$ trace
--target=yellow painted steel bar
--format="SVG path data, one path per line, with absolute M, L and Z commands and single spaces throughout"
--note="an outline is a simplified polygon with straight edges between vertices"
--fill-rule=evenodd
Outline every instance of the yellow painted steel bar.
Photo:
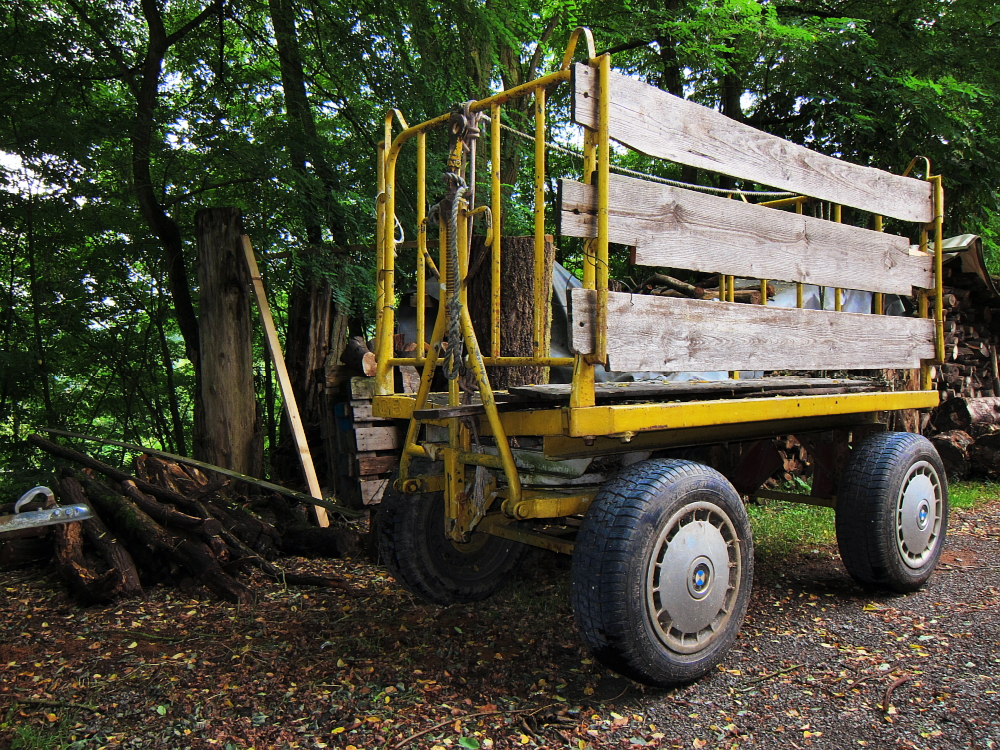
M 592 503 L 595 496 L 594 492 L 565 495 L 550 492 L 541 496 L 525 499 L 515 504 L 510 501 L 505 502 L 505 507 L 511 508 L 511 515 L 520 520 L 536 518 L 556 518 L 584 514 Z
M 545 356 L 544 345 L 545 336 L 543 329 L 545 318 L 545 306 L 549 290 L 543 289 L 545 273 L 545 147 L 546 103 L 545 88 L 539 88 L 534 91 L 535 142 L 534 207 L 534 269 L 532 318 L 533 322 L 533 345 L 532 350 L 535 357 Z
M 392 140 L 387 135 L 380 181 L 384 183 L 384 189 L 380 191 L 384 199 L 383 221 L 379 224 L 383 229 L 381 240 L 381 252 L 377 252 L 378 263 L 376 280 L 382 285 L 378 298 L 376 355 L 378 360 L 375 389 L 376 394 L 384 395 L 393 393 L 393 380 L 389 362 L 392 357 L 392 335 L 394 328 L 394 271 L 393 232 L 385 230 L 394 226 L 396 196 L 395 191 L 396 166 L 401 149 L 406 142 L 420 134 L 444 125 L 450 120 L 450 114 L 446 114 L 412 127 L 407 127 Z M 480 112 L 491 108 L 493 104 L 502 104 L 512 99 L 531 93 L 537 89 L 568 80 L 570 76 L 570 70 L 564 69 L 474 103 L 470 106 L 472 111 Z M 394 113 L 402 121 L 401 115 L 395 109 L 387 118 L 387 130 L 391 136 L 391 118 Z
M 490 353 L 492 357 L 500 357 L 500 345 L 501 288 L 500 280 L 501 266 L 501 242 L 502 234 L 501 179 L 500 175 L 501 157 L 501 107 L 499 103 L 491 105 L 491 205 L 493 232 L 491 247 L 491 326 Z
M 596 57 L 596 48 L 593 35 L 590 29 L 586 27 L 577 27 L 572 32 L 568 42 L 567 47 L 562 60 L 560 70 L 568 70 L 572 62 L 578 40 L 581 35 L 585 37 L 588 53 L 588 58 L 592 59 Z
M 594 364 L 584 355 L 577 355 L 573 363 L 572 387 L 570 397 L 570 408 L 593 406 L 596 402 L 595 388 L 596 377 Z M 583 171 L 582 177 L 585 184 L 594 184 L 598 140 L 596 131 L 584 128 Z M 586 239 L 583 245 L 583 288 L 596 289 L 596 240 Z
M 377 152 L 377 179 L 378 193 L 376 201 L 376 213 L 377 217 L 376 236 L 376 343 L 381 340 L 381 330 L 382 312 L 384 300 L 384 290 L 381 270 L 383 265 L 381 256 L 384 243 L 385 219 L 385 141 L 378 143 Z
M 552 408 L 502 412 L 499 419 L 505 436 L 561 436 L 583 438 L 640 433 L 644 431 L 682 429 L 692 427 L 721 426 L 755 422 L 768 422 L 840 415 L 860 415 L 872 412 L 934 407 L 940 401 L 937 391 L 926 390 L 747 399 L 731 399 L 707 401 L 610 405 L 576 409 Z M 410 395 L 375 396 L 372 413 L 379 418 L 407 419 L 412 415 L 415 401 Z M 480 420 L 481 435 L 493 435 L 490 425 Z
M 608 204 L 609 198 L 610 170 L 610 139 L 609 135 L 610 115 L 610 55 L 603 55 L 598 59 L 599 81 L 599 108 L 597 142 L 597 223 L 595 284 L 597 292 L 597 302 L 595 320 L 595 352 L 587 358 L 590 364 L 604 364 L 607 358 L 607 311 L 609 266 L 608 268 L 609 244 L 608 236 L 609 222 Z
M 420 133 L 417 138 L 417 162 L 416 166 L 417 194 L 417 202 L 416 211 L 417 229 L 416 290 L 416 352 L 419 357 L 423 357 L 425 353 L 426 281 L 426 242 L 427 238 L 426 215 L 426 133 Z
M 939 364 L 945 362 L 944 325 L 943 294 L 943 226 L 944 200 L 943 179 L 941 175 L 937 175 L 932 180 L 934 187 L 934 241 L 935 247 L 934 256 L 935 295 L 936 347 L 936 359 Z
M 778 208 L 791 205 L 796 205 L 797 213 L 801 213 L 801 207 L 803 203 L 808 202 L 809 198 L 806 196 L 796 196 L 794 197 L 785 198 L 762 202 L 756 205 L 774 208 Z
M 749 422 L 832 414 L 859 413 L 873 411 L 886 411 L 907 408 L 928 408 L 938 405 L 938 392 L 929 390 L 791 397 L 777 397 L 750 399 L 733 399 L 703 402 L 597 406 L 584 409 L 568 410 L 568 427 L 564 433 L 571 437 L 621 434 L 646 430 L 667 429 L 742 422 Z
M 761 305 L 766 306 L 767 304 L 767 279 L 761 279 L 760 283 Z
M 498 411 L 483 359 L 476 338 L 471 318 L 467 306 L 462 305 L 461 324 L 472 371 L 476 379 L 481 401 L 486 410 L 486 416 L 491 432 L 494 436 L 503 470 L 508 483 L 508 497 L 515 501 L 521 499 L 521 483 L 515 462 L 500 415 Z M 454 423 L 460 420 L 449 420 Z

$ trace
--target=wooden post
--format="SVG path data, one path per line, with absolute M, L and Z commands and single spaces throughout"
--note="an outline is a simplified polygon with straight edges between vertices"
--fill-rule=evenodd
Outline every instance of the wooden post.
M 313 497 L 319 499 L 323 497 L 289 377 L 266 296 L 262 279 L 254 255 L 249 236 L 243 235 L 241 239 L 243 250 L 265 332 L 265 337 L 271 357 L 273 361 L 285 404 L 287 414 L 308 486 L 309 494 Z M 329 526 L 329 520 L 325 509 L 318 506 L 311 506 L 314 520 L 322 527 Z
M 195 458 L 254 477 L 260 476 L 263 464 L 263 437 L 255 396 L 253 373 L 252 330 L 249 290 L 249 275 L 241 257 L 242 217 L 238 208 L 212 208 L 199 211 L 195 217 L 199 263 L 200 302 L 199 323 L 201 374 L 197 408 L 194 453 Z

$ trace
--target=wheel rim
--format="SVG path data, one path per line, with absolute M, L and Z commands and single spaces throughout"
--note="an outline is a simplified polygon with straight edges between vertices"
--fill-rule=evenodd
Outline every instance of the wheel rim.
M 677 653 L 688 654 L 699 652 L 711 645 L 724 630 L 739 592 L 742 566 L 742 553 L 737 533 L 728 515 L 712 502 L 698 502 L 687 505 L 672 516 L 662 529 L 653 548 L 647 572 L 647 604 L 653 630 L 666 647 Z
M 935 468 L 927 461 L 920 461 L 911 466 L 901 486 L 896 506 L 896 535 L 897 547 L 904 564 L 913 569 L 921 568 L 934 553 L 940 537 L 943 508 L 943 495 L 941 481 Z

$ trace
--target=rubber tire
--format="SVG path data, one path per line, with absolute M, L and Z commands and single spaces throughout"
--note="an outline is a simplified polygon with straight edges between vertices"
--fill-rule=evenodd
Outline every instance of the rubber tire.
M 601 663 L 615 671 L 647 685 L 668 688 L 692 682 L 709 672 L 722 660 L 739 633 L 751 594 L 753 571 L 753 548 L 748 516 L 740 496 L 724 476 L 705 465 L 678 459 L 653 459 L 630 466 L 600 490 L 590 507 L 579 530 L 572 561 L 571 598 L 578 627 L 587 646 Z M 648 566 L 662 529 L 682 507 L 701 501 L 711 502 L 724 512 L 734 527 L 741 560 L 739 586 L 731 614 L 718 636 L 701 651 L 684 655 L 669 649 L 655 632 L 646 595 Z
M 898 432 L 886 432 L 869 436 L 849 457 L 838 492 L 836 514 L 836 533 L 841 556 L 848 573 L 860 584 L 905 593 L 917 590 L 929 579 L 938 563 L 945 542 L 948 517 L 948 493 L 946 473 L 937 451 L 929 440 L 918 434 Z M 924 460 L 934 468 L 940 481 L 943 505 L 940 529 L 932 555 L 918 568 L 911 568 L 904 561 L 896 542 L 897 526 L 896 508 L 901 486 L 912 466 Z
M 529 550 L 526 544 L 474 532 L 467 546 L 454 544 L 444 534 L 444 498 L 441 492 L 406 495 L 388 488 L 380 505 L 375 529 L 380 559 L 388 568 L 393 577 L 408 591 L 425 601 L 443 606 L 484 600 L 496 593 L 506 584 L 522 563 Z

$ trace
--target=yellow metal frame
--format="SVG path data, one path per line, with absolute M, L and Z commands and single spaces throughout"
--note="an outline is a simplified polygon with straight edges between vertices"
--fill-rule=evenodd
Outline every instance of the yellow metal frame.
M 447 533 L 454 541 L 463 542 L 474 528 L 501 536 L 539 543 L 530 533 L 510 525 L 517 520 L 561 517 L 582 513 L 593 499 L 593 491 L 532 490 L 522 487 L 509 440 L 510 436 L 542 436 L 547 456 L 562 457 L 640 450 L 823 429 L 873 421 L 879 411 L 932 407 L 938 403 L 938 392 L 931 390 L 932 362 L 922 362 L 920 391 L 631 404 L 596 405 L 595 366 L 607 360 L 608 240 L 610 55 L 597 56 L 590 31 L 578 28 L 572 35 L 559 71 L 468 105 L 470 113 L 490 113 L 490 209 L 493 226 L 486 239 L 491 269 L 490 334 L 485 353 L 480 349 L 468 310 L 465 283 L 472 218 L 486 210 L 460 199 L 456 229 L 461 301 L 460 325 L 469 369 L 474 377 L 485 415 L 476 418 L 476 433 L 493 437 L 498 455 L 474 451 L 470 420 L 448 415 L 432 419 L 416 418 L 414 412 L 427 410 L 433 377 L 439 366 L 447 321 L 443 292 L 427 347 L 425 311 L 427 269 L 443 274 L 448 265 L 445 219 L 439 225 L 439 260 L 435 266 L 427 247 L 426 134 L 449 123 L 450 113 L 411 127 L 396 109 L 386 115 L 383 142 L 378 145 L 377 260 L 377 368 L 372 412 L 377 417 L 409 420 L 400 466 L 400 489 L 406 492 L 445 491 Z M 545 288 L 545 145 L 547 91 L 570 80 L 570 67 L 579 38 L 587 41 L 587 63 L 598 71 L 598 128 L 584 130 L 583 181 L 597 186 L 597 237 L 584 243 L 583 287 L 597 292 L 594 354 L 560 358 L 550 356 L 544 318 L 550 290 Z M 500 314 L 502 213 L 500 175 L 501 121 L 504 103 L 523 97 L 534 98 L 534 297 L 531 356 L 501 356 Z M 394 355 L 396 168 L 404 145 L 416 141 L 416 330 L 419 347 L 412 358 Z M 488 366 L 573 366 L 573 379 L 567 406 L 500 412 L 486 370 Z M 926 159 L 926 179 L 933 184 L 934 218 L 922 231 L 922 249 L 929 247 L 929 231 L 934 231 L 934 290 L 919 290 L 920 315 L 930 315 L 929 300 L 933 295 L 937 362 L 944 360 L 941 262 L 943 202 L 941 176 L 932 176 Z M 499 501 L 500 512 L 481 516 L 470 497 L 471 473 L 478 465 L 503 473 L 506 486 L 489 485 L 489 506 Z M 410 365 L 422 370 L 417 394 L 394 394 L 393 367 Z M 412 458 L 428 458 L 444 462 L 443 476 L 410 476 Z M 417 443 L 423 423 L 448 427 L 447 444 Z M 763 204 L 802 212 L 811 199 L 799 196 Z M 719 298 L 735 300 L 734 277 L 719 275 Z M 449 168 L 459 172 L 465 167 L 461 142 L 449 156 Z M 458 381 L 450 380 L 447 407 L 460 406 Z M 829 219 L 840 222 L 841 206 L 829 206 Z M 551 539 L 542 546 L 563 549 L 571 543 Z M 767 304 L 767 279 L 760 280 L 761 304 Z M 875 295 L 873 312 L 882 313 L 882 294 Z M 803 307 L 802 284 L 797 284 L 797 306 Z M 841 310 L 841 290 L 836 289 L 835 310 Z M 393 136 L 394 121 L 402 130 Z

